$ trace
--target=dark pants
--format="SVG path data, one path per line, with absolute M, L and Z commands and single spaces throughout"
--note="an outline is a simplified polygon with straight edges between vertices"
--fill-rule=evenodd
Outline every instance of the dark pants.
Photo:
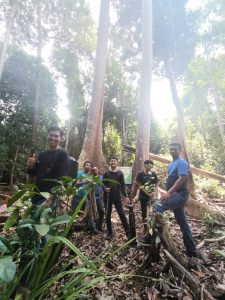
M 186 217 L 184 209 L 184 205 L 187 200 L 187 198 L 176 192 L 174 192 L 167 202 L 155 203 L 153 207 L 153 211 L 156 213 L 157 212 L 162 213 L 165 211 L 169 210 L 173 210 L 176 220 L 180 227 L 181 231 L 183 235 L 183 239 L 184 245 L 186 249 L 186 254 L 189 256 L 196 256 L 196 248 L 193 239 L 191 231 L 188 223 Z
M 39 221 L 40 220 L 35 220 L 35 213 L 38 208 L 38 206 L 42 205 L 46 200 L 43 196 L 39 195 L 34 195 L 31 200 L 32 204 L 31 215 L 31 219 L 33 219 L 37 224 Z M 45 236 L 43 236 L 40 238 L 41 242 L 40 241 L 36 241 L 34 246 L 36 249 L 43 248 L 47 242 L 47 237 Z
M 150 200 L 149 199 L 141 198 L 140 199 L 141 210 L 143 225 L 144 223 L 144 231 L 148 230 L 148 227 L 146 223 L 147 215 L 147 207 L 150 202 Z
M 122 203 L 120 198 L 114 199 L 113 200 L 109 198 L 106 201 L 106 220 L 108 235 L 112 235 L 112 225 L 111 221 L 112 207 L 113 203 L 119 216 L 125 232 L 127 237 L 129 237 L 129 235 L 130 231 L 129 226 L 125 213 L 123 209 Z
M 95 221 L 93 218 L 88 218 L 90 217 L 86 218 L 84 219 L 86 220 L 84 220 L 86 224 L 86 230 L 90 231 L 91 233 L 95 231 L 96 230 L 96 226 Z M 75 213 L 74 212 L 79 204 L 83 198 L 81 197 L 74 196 L 72 199 L 71 204 L 71 213 Z M 82 208 L 85 208 L 86 203 L 87 205 L 87 200 L 86 198 L 83 204 Z M 76 231 L 76 224 L 74 227 L 74 231 Z M 104 209 L 103 212 L 104 214 Z
M 79 204 L 83 198 L 84 197 L 81 197 L 73 196 L 71 203 L 71 212 L 73 213 L 76 209 Z M 84 207 L 86 203 L 86 202 L 86 198 L 83 204 Z
M 38 205 L 44 204 L 43 203 L 47 200 L 41 195 L 37 195 L 33 196 L 31 200 L 32 204 L 37 206 Z
M 102 230 L 102 226 L 104 218 L 104 214 L 103 201 L 101 199 L 97 199 L 99 200 L 96 200 L 97 209 L 98 213 L 98 217 L 97 228 L 100 232 Z

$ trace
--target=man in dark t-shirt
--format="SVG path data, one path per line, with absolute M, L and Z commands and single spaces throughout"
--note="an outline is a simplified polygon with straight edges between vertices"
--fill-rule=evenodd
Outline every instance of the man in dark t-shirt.
M 37 158 L 35 154 L 27 160 L 27 173 L 30 175 L 35 177 L 35 182 L 37 186 L 38 190 L 37 192 L 51 192 L 51 190 L 56 184 L 55 182 L 46 180 L 47 179 L 53 179 L 60 180 L 62 176 L 66 176 L 68 169 L 68 154 L 64 150 L 59 147 L 60 141 L 61 141 L 62 133 L 61 129 L 57 127 L 52 127 L 48 129 L 47 140 L 47 149 L 39 153 Z M 38 194 L 32 197 L 32 202 L 34 205 L 38 205 L 42 204 L 46 199 L 42 196 Z
M 132 187 L 132 195 L 134 198 L 137 192 L 138 188 L 140 188 L 139 197 L 140 202 L 141 206 L 142 219 L 144 224 L 144 230 L 146 234 L 146 232 L 148 228 L 146 223 L 147 213 L 147 207 L 150 202 L 153 198 L 154 191 L 158 182 L 158 180 L 156 172 L 152 171 L 151 170 L 154 164 L 153 161 L 149 160 L 145 160 L 144 163 L 144 171 L 139 172 L 136 177 Z
M 111 158 L 109 164 L 110 165 L 110 169 L 104 173 L 103 177 L 103 181 L 105 179 L 113 180 L 117 182 L 117 183 L 112 182 L 108 181 L 104 181 L 105 189 L 104 198 L 106 209 L 106 219 L 108 235 L 107 236 L 109 239 L 112 238 L 112 233 L 113 235 L 112 228 L 111 218 L 112 210 L 112 205 L 114 204 L 117 212 L 119 216 L 125 232 L 128 239 L 129 239 L 130 233 L 129 225 L 124 211 L 121 199 L 120 193 L 122 193 L 128 203 L 129 200 L 127 194 L 124 178 L 124 175 L 122 171 L 118 170 L 118 162 L 116 158 Z

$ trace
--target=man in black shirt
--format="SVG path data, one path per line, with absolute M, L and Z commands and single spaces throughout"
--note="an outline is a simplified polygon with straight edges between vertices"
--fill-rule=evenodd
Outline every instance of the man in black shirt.
M 35 182 L 37 186 L 39 192 L 51 192 L 51 189 L 55 186 L 55 182 L 44 180 L 47 179 L 53 179 L 60 180 L 62 176 L 66 176 L 68 169 L 68 154 L 64 150 L 59 147 L 60 141 L 61 141 L 62 133 L 61 129 L 57 127 L 52 127 L 48 129 L 47 140 L 47 149 L 41 152 L 36 159 L 35 155 L 27 160 L 27 170 L 28 174 L 36 178 Z M 32 203 L 35 205 L 41 205 L 45 200 L 44 196 L 39 195 L 35 195 L 32 199 Z
M 124 179 L 124 175 L 122 171 L 118 170 L 118 166 L 117 168 L 118 163 L 116 158 L 111 158 L 109 164 L 110 165 L 110 169 L 104 173 L 103 177 L 103 181 L 105 179 L 109 179 L 119 182 L 117 183 L 110 182 L 108 181 L 104 181 L 105 188 L 105 192 L 104 196 L 106 209 L 106 219 L 108 235 L 107 236 L 108 238 L 112 238 L 112 233 L 113 235 L 112 228 L 111 218 L 112 210 L 112 205 L 114 204 L 121 221 L 122 224 L 127 237 L 129 238 L 130 231 L 127 219 L 125 213 L 123 209 L 120 193 L 121 191 L 125 199 L 128 203 L 128 198 Z
M 142 218 L 144 225 L 144 231 L 146 234 L 146 232 L 148 228 L 146 223 L 147 213 L 147 209 L 148 203 L 152 200 L 153 200 L 154 193 L 158 180 L 156 172 L 152 171 L 151 170 L 154 164 L 153 161 L 149 160 L 145 160 L 144 163 L 144 171 L 138 173 L 132 187 L 132 195 L 134 198 L 137 192 L 138 188 L 140 188 L 139 196 L 141 207 Z M 149 191 L 145 191 L 145 190 L 145 189 Z M 145 187 L 148 186 L 148 188 Z

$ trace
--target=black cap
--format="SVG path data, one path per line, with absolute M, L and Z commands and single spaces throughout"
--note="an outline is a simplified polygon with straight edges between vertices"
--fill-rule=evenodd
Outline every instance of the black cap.
M 145 160 L 144 163 L 144 165 L 152 165 L 153 167 L 154 163 L 152 160 Z

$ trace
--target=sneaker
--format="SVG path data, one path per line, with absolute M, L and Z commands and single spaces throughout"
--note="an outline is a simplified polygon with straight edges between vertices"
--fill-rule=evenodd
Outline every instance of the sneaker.
M 100 232 L 95 228 L 92 228 L 89 230 L 91 235 L 96 235 Z
M 195 252 L 190 252 L 186 253 L 187 257 L 190 258 L 197 258 L 198 256 L 198 252 L 197 251 Z
M 188 257 L 188 267 L 189 269 L 193 269 L 196 270 L 201 271 L 200 265 L 201 265 L 198 258 L 196 257 L 195 257 L 191 256 L 193 257 Z
M 101 232 L 103 231 L 102 227 L 98 226 L 97 229 L 100 233 Z
M 150 246 L 151 241 L 148 235 L 145 236 L 140 238 L 138 240 L 137 238 L 137 243 L 143 246 Z

